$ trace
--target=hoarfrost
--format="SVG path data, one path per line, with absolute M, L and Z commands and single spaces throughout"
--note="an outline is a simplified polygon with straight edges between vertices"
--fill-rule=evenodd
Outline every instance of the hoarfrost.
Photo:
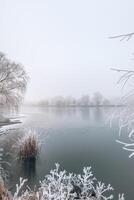
M 78 175 L 71 173 L 67 173 L 64 169 L 63 171 L 59 169 L 59 164 L 56 164 L 56 168 L 53 170 L 51 170 L 49 175 L 45 176 L 45 179 L 42 181 L 40 181 L 40 185 L 38 189 L 33 191 L 32 191 L 28 186 L 26 190 L 22 190 L 24 185 L 27 180 L 20 178 L 20 183 L 16 185 L 16 191 L 14 195 L 13 200 L 26 200 L 30 199 L 39 200 L 72 200 L 76 199 L 97 200 L 110 200 L 114 198 L 112 194 L 108 194 L 112 192 L 113 188 L 110 184 L 106 185 L 102 182 L 98 182 L 95 177 L 94 177 L 90 167 L 85 167 L 83 170 L 83 175 L 78 174 Z M 120 195 L 119 193 L 118 200 L 125 200 L 124 195 L 124 194 Z

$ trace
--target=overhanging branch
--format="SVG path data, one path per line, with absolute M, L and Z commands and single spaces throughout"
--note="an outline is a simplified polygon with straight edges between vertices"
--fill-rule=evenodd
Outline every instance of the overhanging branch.
M 109 37 L 111 39 L 121 38 L 120 39 L 120 41 L 126 40 L 127 41 L 131 39 L 134 34 L 134 32 L 130 32 L 132 33 L 118 35 Z

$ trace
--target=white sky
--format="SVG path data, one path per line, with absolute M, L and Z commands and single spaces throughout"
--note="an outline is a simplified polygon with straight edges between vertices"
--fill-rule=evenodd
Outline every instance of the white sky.
M 111 40 L 107 38 L 110 36 L 134 31 L 133 25 L 134 13 L 134 0 L 24 0 L 20 1 L 16 0 L 0 0 L 0 51 L 6 53 L 8 57 L 22 63 L 29 74 L 30 79 L 26 96 L 26 100 L 36 100 L 57 95 L 69 96 L 70 95 L 78 97 L 84 94 L 92 94 L 96 91 L 101 91 L 105 96 L 110 97 L 117 96 L 120 92 L 120 88 L 115 85 L 119 74 L 110 70 L 110 67 L 125 68 L 131 69 L 133 67 L 132 54 L 134 49 L 133 46 L 134 39 L 128 42 L 121 42 L 118 40 Z

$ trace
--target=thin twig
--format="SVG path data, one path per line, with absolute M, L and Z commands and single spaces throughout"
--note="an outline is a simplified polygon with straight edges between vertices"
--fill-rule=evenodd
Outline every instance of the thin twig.
M 123 69 L 124 70 L 120 69 L 112 68 L 110 69 L 117 72 L 122 72 L 123 74 L 118 81 L 117 84 L 122 83 L 123 83 L 123 87 L 122 85 L 123 89 L 124 87 L 129 80 L 132 79 L 133 75 L 134 77 L 134 71 L 133 70 L 129 70 Z
M 123 72 L 134 73 L 134 70 L 129 70 L 123 69 L 111 68 L 111 70 L 119 72 Z
M 128 42 L 129 38 L 130 40 L 131 38 L 134 34 L 134 32 L 130 32 L 132 33 L 118 35 L 109 37 L 111 39 L 121 38 L 121 41 L 126 39 Z

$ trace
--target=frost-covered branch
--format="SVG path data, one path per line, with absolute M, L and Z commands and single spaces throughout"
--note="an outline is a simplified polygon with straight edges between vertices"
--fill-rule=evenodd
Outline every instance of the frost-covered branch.
M 16 191 L 14 195 L 13 200 L 27 200 L 31 199 L 42 200 L 70 200 L 79 199 L 84 200 L 82 199 L 91 200 L 110 200 L 114 198 L 112 194 L 108 193 L 113 190 L 113 188 L 110 184 L 106 186 L 104 183 L 100 182 L 97 181 L 95 177 L 94 177 L 90 167 L 84 168 L 83 171 L 83 175 L 79 175 L 71 173 L 68 173 L 64 170 L 61 171 L 59 168 L 59 164 L 56 164 L 56 168 L 53 170 L 51 170 L 49 175 L 45 176 L 44 180 L 40 182 L 40 186 L 37 190 L 33 191 L 29 188 L 25 190 L 22 190 L 26 181 L 21 178 L 20 177 L 20 182 L 17 186 Z M 118 200 L 125 200 L 123 193 L 122 195 L 119 195 Z
M 14 193 L 13 200 L 19 200 L 19 196 L 22 189 L 24 185 L 27 180 L 27 179 L 20 178 L 20 180 L 19 184 L 16 184 L 16 192 Z M 22 194 L 21 196 L 23 196 Z
M 134 33 L 134 32 L 130 32 L 132 33 L 122 34 L 118 35 L 109 37 L 110 39 L 114 39 L 119 38 L 120 40 L 121 41 L 126 40 L 127 41 L 131 39 L 133 37 Z
M 130 157 L 134 156 L 134 143 L 128 143 L 122 142 L 118 140 L 115 141 L 123 145 L 123 149 L 130 152 L 129 158 L 132 158 Z
M 123 149 L 129 151 L 130 153 L 129 157 L 130 159 L 133 155 L 134 157 L 134 149 L 131 147 L 134 147 L 134 71 L 132 70 L 128 70 L 112 69 L 114 70 L 118 72 L 119 72 L 123 73 L 119 79 L 118 83 L 122 83 L 123 84 L 123 88 L 127 83 L 130 89 L 129 92 L 120 99 L 121 104 L 125 105 L 126 106 L 122 107 L 114 112 L 114 117 L 117 118 L 118 118 L 119 124 L 119 137 L 121 137 L 121 133 L 125 130 L 127 133 L 128 139 L 127 137 L 127 142 L 123 142 L 119 140 L 117 140 L 117 142 L 123 145 Z
M 130 82 L 133 83 L 134 75 L 134 71 L 133 70 L 119 69 L 115 68 L 111 68 L 111 70 L 118 72 L 119 72 L 123 73 L 120 77 L 117 83 L 119 84 L 119 83 L 123 84 L 123 88 L 125 86 L 128 81 L 132 81 Z
M 125 198 L 124 194 L 119 194 L 119 200 L 125 200 Z

